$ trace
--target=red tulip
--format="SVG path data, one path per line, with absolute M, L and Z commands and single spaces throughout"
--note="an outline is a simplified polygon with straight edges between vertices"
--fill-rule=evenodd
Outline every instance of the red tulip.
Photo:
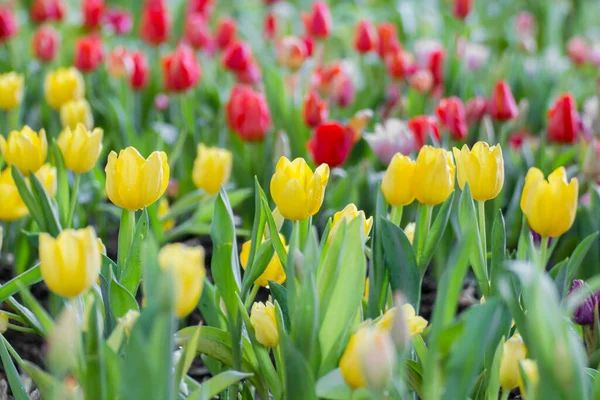
M 354 46 L 357 52 L 362 54 L 367 53 L 373 50 L 377 47 L 377 32 L 374 26 L 371 22 L 366 20 L 361 20 L 363 21 L 359 21 L 355 29 Z
M 317 91 L 311 90 L 304 96 L 303 113 L 303 118 L 306 125 L 312 128 L 316 127 L 323 122 L 328 118 L 328 105 L 326 101 L 321 99 Z
M 482 119 L 485 114 L 487 110 L 487 99 L 483 97 L 474 97 L 468 100 L 465 105 L 465 109 L 467 124 L 471 125 L 478 122 Z
M 188 7 L 188 11 L 187 9 L 188 14 L 202 14 L 205 18 L 210 15 L 214 6 L 214 0 L 189 0 Z
M 65 11 L 65 7 L 62 0 L 34 0 L 30 8 L 30 16 L 33 21 L 37 23 L 41 23 L 47 21 L 60 21 L 63 19 Z
M 426 93 L 430 91 L 433 86 L 433 77 L 430 71 L 426 70 L 419 70 L 410 76 L 410 84 L 413 89 L 419 93 Z
M 245 70 L 235 72 L 236 80 L 239 83 L 244 84 L 253 85 L 259 82 L 262 78 L 262 74 L 260 68 L 257 63 L 253 59 L 251 61 Z
M 236 41 L 227 48 L 222 57 L 222 63 L 225 68 L 231 71 L 236 72 L 240 72 L 246 70 L 246 69 L 252 60 L 252 54 L 250 46 L 246 42 L 240 41 Z
M 442 124 L 450 133 L 452 137 L 458 140 L 464 139 L 466 137 L 468 130 L 466 122 L 466 116 L 463 103 L 459 97 L 449 97 L 441 100 L 437 106 L 436 113 Z
M 263 0 L 264 3 L 268 5 L 274 4 L 278 2 L 279 1 L 281 0 Z
M 512 149 L 517 150 L 517 151 L 521 149 L 523 144 L 531 134 L 525 130 L 522 131 L 518 131 L 513 133 L 509 136 L 508 142 Z
M 509 85 L 503 80 L 496 83 L 494 90 L 488 104 L 488 111 L 492 118 L 501 121 L 506 121 L 517 117 L 518 113 L 518 109 Z
M 310 14 L 303 13 L 302 16 L 305 28 L 306 34 L 317 39 L 323 39 L 330 35 L 331 25 L 332 24 L 330 11 L 328 5 L 322 1 L 318 1 L 313 4 Z
M 398 85 L 394 83 L 387 85 L 385 95 L 385 100 L 382 113 L 383 117 L 387 119 L 391 114 L 394 108 L 399 104 L 400 100 L 400 91 Z
M 131 30 L 133 26 L 133 20 L 132 15 L 128 11 L 116 8 L 112 8 L 105 11 L 103 17 L 103 24 L 108 27 L 114 34 L 119 35 L 124 35 L 128 34 Z
M 338 62 L 334 62 L 328 66 L 317 67 L 314 72 L 313 79 L 313 83 L 319 90 L 322 94 L 326 96 L 330 96 L 333 92 L 333 83 L 336 78 L 341 75 L 346 73 Z
M 12 37 L 18 32 L 18 25 L 13 11 L 10 7 L 6 6 L 2 6 L 0 9 L 0 42 L 3 42 Z
M 83 0 L 82 4 L 82 8 L 83 22 L 85 27 L 89 29 L 93 29 L 99 27 L 101 18 L 104 11 L 105 4 L 103 0 Z
M 220 50 L 224 50 L 236 39 L 237 33 L 237 26 L 236 21 L 228 17 L 224 17 L 218 21 L 215 35 L 217 44 Z
M 301 38 L 305 44 L 307 51 L 307 57 L 312 57 L 313 53 L 314 46 L 314 42 L 312 38 L 308 36 L 305 36 Z
M 78 38 L 75 44 L 74 66 L 82 72 L 92 72 L 99 66 L 102 61 L 103 57 L 102 41 L 97 35 L 91 35 Z
M 414 136 L 417 147 L 420 148 L 426 144 L 430 136 L 435 138 L 435 140 L 439 142 L 440 138 L 440 135 L 437 121 L 435 117 L 425 115 L 421 115 L 413 118 L 408 121 L 408 126 Z
M 139 51 L 135 51 L 130 54 L 130 62 L 129 81 L 132 89 L 136 90 L 140 90 L 144 88 L 147 84 L 149 79 L 149 72 L 148 61 L 146 56 L 144 52 Z
M 201 69 L 194 52 L 191 48 L 185 45 L 179 45 L 174 52 L 164 57 L 162 61 L 165 89 L 170 92 L 182 92 L 196 85 L 201 78 Z
M 122 46 L 117 46 L 108 53 L 106 62 L 107 68 L 109 75 L 115 78 L 119 79 L 125 76 L 131 68 L 130 63 L 131 65 L 130 55 L 126 48 Z
M 35 58 L 43 62 L 49 62 L 53 60 L 57 53 L 60 41 L 59 33 L 50 25 L 43 25 L 36 30 L 33 36 L 32 43 L 33 52 Z
M 152 45 L 157 46 L 167 41 L 169 36 L 170 26 L 167 6 L 163 0 L 146 0 L 143 8 L 140 25 L 140 34 L 143 40 Z
M 466 18 L 471 11 L 473 7 L 473 0 L 453 0 L 453 14 L 455 18 L 463 20 Z
M 273 13 L 269 12 L 265 17 L 264 22 L 264 36 L 268 39 L 272 39 L 276 36 L 277 30 L 277 21 L 276 17 Z
M 579 116 L 577 111 L 575 102 L 572 95 L 568 93 L 559 97 L 553 104 L 548 113 L 548 137 L 550 141 L 562 143 L 574 143 L 577 139 L 578 134 L 580 129 Z
M 575 36 L 568 41 L 567 46 L 567 53 L 572 62 L 577 65 L 582 65 L 587 61 L 588 57 L 589 49 L 588 44 L 585 38 L 581 36 Z
M 385 59 L 388 72 L 391 77 L 395 79 L 400 80 L 405 78 L 414 72 L 415 66 L 414 60 L 411 55 L 407 52 L 403 50 L 396 50 L 398 51 L 389 52 Z
M 378 47 L 378 53 L 381 59 L 384 60 L 388 53 L 399 50 L 401 47 L 398 41 L 396 27 L 391 23 L 382 23 L 377 27 Z
M 288 68 L 293 71 L 298 70 L 302 65 L 308 56 L 305 43 L 301 39 L 291 36 L 289 36 L 284 38 L 277 43 L 277 60 L 279 64 Z
M 253 91 L 251 87 L 240 85 L 236 85 L 232 90 L 229 101 L 226 106 L 226 114 L 229 127 L 244 141 L 258 141 L 263 140 L 271 124 L 271 118 L 268 105 L 262 93 Z
M 344 73 L 337 76 L 333 81 L 333 98 L 337 106 L 344 108 L 350 105 L 354 101 L 355 95 L 355 89 L 354 84 L 349 76 L 345 73 Z
M 306 145 L 315 164 L 319 165 L 324 163 L 329 165 L 332 168 L 338 167 L 344 163 L 349 155 L 355 142 L 355 133 L 351 128 L 343 126 L 337 122 L 321 123 L 314 131 L 313 135 Z
M 435 87 L 438 87 L 442 85 L 444 80 L 444 71 L 445 53 L 442 48 L 438 48 L 431 51 L 428 55 L 427 66 L 433 77 L 433 82 Z
M 209 27 L 204 15 L 197 13 L 193 14 L 188 14 L 186 18 L 185 33 L 184 33 L 186 42 L 196 49 L 204 49 L 209 45 L 211 40 Z

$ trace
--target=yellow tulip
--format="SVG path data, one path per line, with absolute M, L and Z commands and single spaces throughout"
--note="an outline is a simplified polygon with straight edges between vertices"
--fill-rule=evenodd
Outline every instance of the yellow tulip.
M 102 149 L 103 130 L 99 128 L 89 130 L 82 124 L 78 124 L 74 129 L 68 127 L 63 130 L 59 136 L 58 141 L 58 145 L 62 153 L 66 167 L 76 173 L 85 173 L 91 170 L 95 165 Z
M 166 154 L 162 152 L 155 151 L 145 160 L 134 147 L 128 147 L 117 155 L 113 150 L 109 155 L 105 170 L 106 174 L 106 191 L 109 198 L 114 204 L 122 208 L 133 211 L 146 207 L 154 203 L 162 196 L 168 185 L 170 171 Z
M 11 131 L 7 139 L 0 135 L 0 149 L 6 161 L 10 165 L 15 165 L 23 175 L 27 176 L 32 172 L 36 172 L 44 163 L 46 159 L 48 147 L 45 130 L 40 130 L 38 134 L 28 126 L 24 126 L 20 131 L 15 130 Z
M 159 218 L 161 218 L 168 213 L 169 209 L 169 203 L 167 199 L 163 197 L 159 202 L 158 211 L 157 213 Z M 162 222 L 162 227 L 164 231 L 168 231 L 174 227 L 175 223 L 174 219 L 171 218 L 166 220 Z
M 274 306 L 270 301 L 265 304 L 257 302 L 253 304 L 251 311 L 250 321 L 255 331 L 255 335 L 258 342 L 264 346 L 271 348 L 276 347 L 279 343 L 279 337 L 276 319 L 276 314 Z
M 274 253 L 268 265 L 261 275 L 256 279 L 254 283 L 263 287 L 267 287 L 269 283 L 269 280 L 280 284 L 286 281 L 286 275 L 278 255 Z M 247 241 L 242 245 L 242 249 L 240 255 L 240 262 L 244 270 L 246 269 L 251 247 L 251 241 Z M 279 234 L 281 241 L 285 246 L 285 238 L 283 235 Z
M 56 195 L 57 187 L 57 179 L 56 168 L 48 164 L 44 164 L 34 175 L 40 182 L 45 189 L 49 197 L 53 197 Z
M 20 105 L 23 95 L 24 80 L 23 75 L 12 72 L 0 74 L 0 109 L 8 111 L 13 109 Z
M 539 372 L 537 364 L 535 360 L 529 359 L 525 359 L 520 362 L 520 365 L 530 385 L 535 386 L 539 383 Z M 522 397 L 526 399 L 526 389 L 524 380 L 522 374 L 519 374 L 518 380 L 520 392 Z
M 518 386 L 520 373 L 519 368 L 519 362 L 526 358 L 527 349 L 520 335 L 517 334 L 504 343 L 503 348 L 503 353 L 500 368 L 500 383 L 503 389 L 507 391 L 515 389 Z
M 396 153 L 389 164 L 382 181 L 381 188 L 387 203 L 393 206 L 402 206 L 407 205 L 413 202 L 415 197 L 413 190 L 413 181 L 416 163 L 408 157 L 401 154 L 402 153 Z
M 473 199 L 480 201 L 486 201 L 494 198 L 498 195 L 502 188 L 504 183 L 504 163 L 501 146 L 498 145 L 490 147 L 487 143 L 479 141 L 475 144 L 471 151 L 465 143 L 460 151 L 457 147 L 453 149 L 454 157 L 456 161 L 458 182 L 461 189 L 468 183 Z
M 3 201 L 0 201 L 0 221 L 5 221 L 7 222 L 16 220 L 28 215 L 29 212 L 20 195 L 13 179 L 10 168 L 5 168 L 0 174 L 0 197 Z
M 64 104 L 60 109 L 60 117 L 63 128 L 68 128 L 75 129 L 79 124 L 83 124 L 86 129 L 93 129 L 93 115 L 89 103 L 84 99 L 74 99 Z
M 368 336 L 364 348 L 362 356 L 362 366 L 365 378 L 369 386 L 378 392 L 384 390 L 392 376 L 396 362 L 396 350 L 389 332 L 371 328 L 368 331 Z
M 194 162 L 192 179 L 197 188 L 202 189 L 208 194 L 213 195 L 219 192 L 221 186 L 226 184 L 230 177 L 232 165 L 232 153 L 228 150 L 215 147 L 208 147 L 199 143 L 198 148 L 197 156 Z
M 101 260 L 101 254 L 98 248 L 96 235 L 92 226 L 77 230 L 68 229 L 61 232 L 56 239 L 44 232 L 39 235 L 39 247 L 40 269 L 42 277 L 51 291 L 65 297 L 75 297 L 87 290 L 96 280 L 100 272 Z
M 328 239 L 332 240 L 336 233 L 342 220 L 348 223 L 355 218 L 359 218 L 363 221 L 365 240 L 367 239 L 371 230 L 373 222 L 373 217 L 366 218 L 364 211 L 359 211 L 355 205 L 351 203 L 345 207 L 342 211 L 335 213 L 333 217 L 329 235 Z
M 420 203 L 428 205 L 437 205 L 443 203 L 454 190 L 455 172 L 455 167 L 451 153 L 443 149 L 435 148 L 428 146 L 423 146 L 419 153 L 416 163 L 412 184 L 412 188 L 416 198 Z
M 554 237 L 562 235 L 570 229 L 575 219 L 578 201 L 578 181 L 575 177 L 568 183 L 565 168 L 561 167 L 550 174 L 548 180 L 544 179 L 543 173 L 538 168 L 531 168 L 526 177 L 520 204 L 521 208 L 527 219 L 529 226 L 536 232 L 544 237 Z
M 175 308 L 176 315 L 180 318 L 182 318 L 189 314 L 197 305 L 202 293 L 206 273 L 204 261 L 204 249 L 200 246 L 189 247 L 181 243 L 166 244 L 160 251 L 158 257 L 159 264 L 163 270 L 167 270 L 171 271 L 174 284 Z
M 421 316 L 417 316 L 414 307 L 408 303 L 402 306 L 402 314 L 404 317 L 408 333 L 412 337 L 422 333 L 428 325 L 428 321 Z M 392 327 L 392 323 L 397 311 L 395 307 L 393 307 L 386 312 L 377 323 L 378 327 L 386 331 L 390 331 Z
M 314 173 L 302 158 L 298 158 L 291 162 L 285 157 L 281 157 L 276 166 L 276 171 L 271 180 L 270 187 L 271 194 L 276 205 L 283 216 L 287 219 L 296 221 L 306 219 L 316 214 L 319 210 L 323 202 L 325 189 L 329 178 L 329 165 L 323 164 L 316 169 Z
M 364 351 L 371 327 L 367 325 L 362 325 L 351 337 L 343 353 L 339 363 L 340 371 L 347 385 L 354 389 L 361 388 L 367 386 L 367 381 L 364 372 L 362 362 Z
M 44 88 L 46 100 L 51 107 L 55 109 L 60 109 L 62 106 L 71 101 L 83 98 L 85 94 L 85 86 L 83 78 L 80 72 L 74 67 L 68 68 L 60 68 L 47 74 L 44 83 Z
M 410 222 L 404 229 L 404 232 L 410 243 L 413 244 L 416 227 L 416 225 L 414 222 Z

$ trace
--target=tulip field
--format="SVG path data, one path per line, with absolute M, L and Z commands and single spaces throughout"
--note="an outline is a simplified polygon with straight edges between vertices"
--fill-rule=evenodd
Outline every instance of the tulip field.
M 590 0 L 0 0 L 0 399 L 113 400 L 293 399 L 502 400 L 600 399 L 600 1 Z

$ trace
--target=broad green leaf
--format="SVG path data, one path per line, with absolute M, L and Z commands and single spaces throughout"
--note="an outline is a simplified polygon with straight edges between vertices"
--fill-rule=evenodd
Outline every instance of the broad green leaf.
M 206 276 L 200 300 L 198 306 L 201 312 L 203 319 L 207 325 L 217 328 L 224 329 L 226 325 L 219 306 L 220 301 L 217 298 L 216 291 L 214 286 Z
M 566 293 L 568 286 L 572 280 L 576 278 L 579 269 L 587 253 L 595 240 L 598 236 L 599 232 L 594 232 L 582 240 L 577 246 L 571 255 L 568 262 L 566 270 L 566 275 L 565 286 L 563 287 L 562 294 Z
M 385 292 L 386 272 L 385 266 L 384 251 L 382 241 L 382 229 L 380 223 L 381 219 L 386 217 L 387 207 L 381 188 L 380 183 L 376 187 L 377 198 L 376 196 L 376 213 L 374 218 L 375 224 L 372 234 L 371 247 L 371 260 L 369 264 L 369 269 L 368 273 L 369 279 L 369 295 L 367 309 L 367 316 L 370 318 L 376 318 L 380 313 L 383 308 Z
M 112 313 L 115 318 L 120 318 L 124 316 L 129 310 L 139 311 L 139 306 L 136 300 L 128 290 L 126 289 L 119 283 L 113 278 L 110 285 L 110 305 Z
M 494 356 L 491 368 L 488 373 L 487 395 L 486 398 L 488 400 L 497 400 L 500 389 L 500 367 L 503 354 L 503 351 L 505 340 L 504 336 L 497 346 Z
M 175 387 L 178 388 L 183 378 L 189 369 L 196 355 L 196 348 L 200 334 L 200 325 L 198 325 L 192 337 L 183 347 L 181 355 L 179 361 L 176 366 L 175 377 Z
M 271 291 L 271 295 L 274 299 L 279 305 L 281 309 L 284 323 L 286 328 L 290 326 L 290 320 L 288 308 L 287 303 L 288 303 L 287 298 L 287 289 L 282 285 L 275 282 L 269 281 L 269 287 Z
M 38 366 L 28 361 L 24 360 L 19 361 L 17 358 L 17 361 L 21 367 L 33 381 L 40 392 L 43 398 L 50 397 L 54 389 L 59 383 L 53 376 L 39 368 Z
M 452 210 L 452 206 L 454 197 L 454 193 L 452 193 L 441 206 L 435 219 L 428 233 L 422 255 L 419 261 L 419 270 L 423 271 L 426 269 L 432 258 L 440 239 L 444 233 Z
M 46 221 L 42 212 L 41 206 L 38 202 L 36 198 L 27 184 L 24 177 L 17 168 L 13 165 L 11 170 L 11 174 L 16 185 L 20 196 L 23 201 L 27 207 L 31 215 L 38 225 L 41 231 L 46 231 Z
M 64 162 L 60 148 L 58 146 L 56 141 L 52 141 L 51 150 L 57 173 L 57 184 L 56 199 L 59 211 L 61 225 L 66 226 L 69 211 L 69 185 L 66 168 Z
M 4 284 L 0 286 L 0 302 L 4 301 L 11 296 L 19 292 L 21 287 L 29 287 L 43 280 L 42 279 L 39 263 L 31 268 L 20 275 L 12 279 Z
M 97 400 L 107 399 L 106 386 L 106 369 L 104 363 L 104 350 L 103 335 L 102 318 L 100 310 L 96 301 L 94 301 L 87 320 L 87 331 L 84 336 L 85 340 L 85 378 L 83 385 L 86 399 Z
M 37 320 L 42 328 L 45 336 L 49 332 L 51 332 L 54 326 L 54 322 L 48 313 L 41 305 L 38 301 L 31 293 L 28 288 L 24 287 L 20 287 L 20 295 L 23 301 L 27 307 L 35 316 Z
M 252 376 L 252 374 L 231 370 L 230 371 L 226 371 L 202 383 L 201 387 L 190 394 L 187 400 L 212 399 L 232 385 L 237 383 L 248 377 Z
M 306 400 L 317 399 L 316 388 L 315 382 L 309 365 L 303 354 L 296 348 L 289 338 L 284 336 L 282 339 L 280 336 L 280 343 L 283 348 L 283 352 L 285 368 L 285 374 L 286 398 L 290 400 Z
M 49 196 L 44 187 L 34 174 L 30 174 L 29 179 L 31 183 L 32 191 L 40 207 L 43 217 L 45 220 L 47 230 L 52 236 L 56 237 L 62 229 L 59 219 L 57 210 L 55 209 Z
M 262 205 L 261 196 L 261 189 L 257 179 L 255 176 L 255 194 L 254 198 L 255 204 L 255 212 L 252 231 L 250 250 L 247 262 L 247 267 L 251 272 L 250 277 L 246 278 L 245 274 L 242 287 L 242 296 L 244 300 L 251 283 L 260 275 L 253 271 L 255 269 L 259 270 L 260 263 L 256 267 L 254 262 L 256 253 L 260 245 L 262 248 L 262 243 L 265 227 L 266 219 Z
M 0 334 L 1 338 L 0 343 L 0 356 L 2 363 L 4 367 L 4 371 L 8 379 L 8 382 L 13 395 L 16 400 L 28 400 L 29 398 L 18 372 L 7 349 L 4 336 Z
M 142 273 L 141 257 L 142 245 L 148 234 L 149 222 L 148 215 L 148 211 L 145 207 L 142 214 L 138 220 L 136 228 L 134 233 L 133 240 L 123 267 L 121 271 L 119 282 L 132 296 L 135 296 L 141 279 Z

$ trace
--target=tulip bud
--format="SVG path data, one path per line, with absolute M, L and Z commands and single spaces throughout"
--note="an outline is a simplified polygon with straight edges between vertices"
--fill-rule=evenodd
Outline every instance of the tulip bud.
M 367 53 L 373 50 L 377 47 L 377 32 L 373 24 L 369 21 L 365 20 L 360 20 L 357 25 L 355 29 L 354 46 L 357 52 L 363 54 Z
M 308 57 L 312 57 L 314 48 L 314 41 L 311 37 L 307 36 L 305 36 L 300 39 L 304 42 L 307 49 L 307 55 Z
M 398 153 L 405 155 L 410 154 L 414 149 L 415 145 L 415 141 L 411 132 L 403 121 L 396 119 L 388 119 L 382 124 L 375 124 L 375 134 L 364 135 L 364 138 L 382 163 L 388 165 L 392 162 L 394 156 Z
M 29 210 L 21 198 L 16 185 L 13 179 L 10 167 L 5 169 L 0 174 L 0 198 L 3 200 L 0 203 L 0 221 L 10 222 L 21 218 L 29 214 Z M 44 164 L 35 174 L 50 197 L 55 195 L 57 186 L 56 177 L 56 169 L 48 164 Z
M 93 126 L 93 115 L 89 103 L 84 99 L 80 99 L 71 101 L 63 105 L 60 109 L 60 117 L 63 128 L 68 128 L 74 129 L 81 123 L 86 129 L 91 129 Z
M 331 16 L 329 8 L 327 4 L 321 1 L 317 1 L 313 3 L 310 14 L 302 14 L 302 18 L 304 23 L 306 34 L 317 39 L 324 39 L 330 34 L 331 28 Z
M 131 88 L 135 90 L 141 90 L 146 87 L 149 80 L 150 75 L 147 58 L 144 52 L 137 51 L 130 54 L 129 61 L 130 59 L 129 81 Z
M 548 113 L 548 137 L 550 141 L 561 143 L 573 143 L 577 140 L 580 124 L 580 118 L 577 111 L 575 102 L 571 94 L 567 93 L 559 97 L 552 106 Z
M 438 87 L 443 84 L 444 78 L 444 73 L 445 53 L 443 48 L 436 48 L 429 53 L 427 63 L 428 68 L 432 75 L 434 84 L 434 87 Z
M 573 319 L 576 324 L 584 326 L 586 325 L 590 325 L 594 322 L 595 316 L 595 308 L 598 302 L 597 299 L 598 296 L 592 294 L 584 300 L 578 307 L 575 311 L 573 315 Z M 571 287 L 566 295 L 569 296 L 574 292 L 577 292 L 581 290 L 585 290 L 590 291 L 586 283 L 582 280 L 574 280 Z
M 435 205 L 443 203 L 454 190 L 455 172 L 455 166 L 450 152 L 443 149 L 437 149 L 430 146 L 424 146 L 419 153 L 416 163 L 412 185 L 412 190 L 416 198 L 420 203 L 430 205 Z
M 185 45 L 179 45 L 173 52 L 165 56 L 162 60 L 163 74 L 164 83 L 166 91 L 178 92 L 182 92 L 189 89 L 197 84 L 201 78 L 202 71 L 200 66 L 192 49 Z
M 435 117 L 423 115 L 412 118 L 408 122 L 408 127 L 412 132 L 414 136 L 417 148 L 419 149 L 425 145 L 428 141 L 429 137 L 433 137 L 436 141 L 440 141 L 440 135 L 438 125 Z
M 0 7 L 0 42 L 4 42 L 12 37 L 17 34 L 18 30 L 18 24 L 13 11 L 11 7 L 4 5 Z
M 356 218 L 358 218 L 363 222 L 364 234 L 364 240 L 367 240 L 372 227 L 373 221 L 373 217 L 366 218 L 364 211 L 359 211 L 355 205 L 352 203 L 345 207 L 342 211 L 336 212 L 333 217 L 328 238 L 330 241 L 334 238 L 336 233 L 339 228 L 340 224 L 344 222 L 349 223 Z
M 255 331 L 256 340 L 265 347 L 274 348 L 279 344 L 279 336 L 276 319 L 276 314 L 274 305 L 270 302 L 265 303 L 257 302 L 252 305 L 250 320 L 251 324 Z
M 74 66 L 82 72 L 92 72 L 99 66 L 102 61 L 103 57 L 102 42 L 100 38 L 94 35 L 90 36 L 78 38 L 76 42 L 74 61 Z
M 263 94 L 252 90 L 252 88 L 246 86 L 236 85 L 231 92 L 230 98 L 226 106 L 226 114 L 229 127 L 244 141 L 258 141 L 263 140 L 271 124 L 271 118 L 267 102 Z
M 328 118 L 328 105 L 326 101 L 321 99 L 317 91 L 311 90 L 304 96 L 303 115 L 305 124 L 310 127 L 313 128 L 317 126 L 323 122 Z
M 391 23 L 381 23 L 377 28 L 378 46 L 378 53 L 381 59 L 385 60 L 386 56 L 391 52 L 394 52 L 400 49 L 401 47 L 398 41 L 398 37 L 395 25 Z
M 473 97 L 465 103 L 465 108 L 466 120 L 468 125 L 472 125 L 478 122 L 482 119 L 485 114 L 487 110 L 487 100 L 483 97 Z
M 205 18 L 209 17 L 214 7 L 214 0 L 188 0 L 188 12 L 191 13 L 199 14 L 205 17 Z
M 518 115 L 518 109 L 514 98 L 510 88 L 505 81 L 498 81 L 495 86 L 493 93 L 488 103 L 488 111 L 492 118 L 501 121 L 505 121 L 516 118 Z
M 158 255 L 158 259 L 161 269 L 170 271 L 172 275 L 173 285 L 173 294 L 175 298 L 175 313 L 181 319 L 191 313 L 198 303 L 202 292 L 206 273 L 204 261 L 205 253 L 202 246 L 189 247 L 181 243 L 174 243 L 163 246 Z
M 219 20 L 217 24 L 215 36 L 218 47 L 221 50 L 225 50 L 229 45 L 233 43 L 237 36 L 237 25 L 236 21 L 228 17 L 224 17 Z
M 199 144 L 198 149 L 197 156 L 194 162 L 193 173 L 193 181 L 197 188 L 202 189 L 209 195 L 214 195 L 218 193 L 222 185 L 225 185 L 228 181 L 230 176 L 232 164 L 232 153 L 228 150 L 215 147 L 207 147 L 203 144 Z
M 323 123 L 314 130 L 312 138 L 308 141 L 307 146 L 313 160 L 317 164 L 328 164 L 331 169 L 342 165 L 350 154 L 354 144 L 354 133 L 352 129 L 343 126 L 336 122 Z
M 66 103 L 70 101 L 83 98 L 85 93 L 83 77 L 77 69 L 72 67 L 70 68 L 60 68 L 47 74 L 44 83 L 44 88 L 46 100 L 51 107 L 55 109 L 59 109 Z
M 237 83 L 249 85 L 253 85 L 259 82 L 262 78 L 262 74 L 258 64 L 252 58 L 245 70 L 241 71 L 234 71 Z
M 23 75 L 12 72 L 0 74 L 0 109 L 7 111 L 15 108 L 20 105 L 23 97 L 23 88 L 24 80 Z
M 47 141 L 44 129 L 40 130 L 38 134 L 32 130 L 29 126 L 25 126 L 19 131 L 15 130 L 11 131 L 7 139 L 0 135 L 0 149 L 6 161 L 9 165 L 15 165 L 20 171 L 24 175 L 28 176 L 30 173 L 35 172 L 44 164 L 47 156 Z
M 277 19 L 274 13 L 269 12 L 265 17 L 264 22 L 264 27 L 263 29 L 265 38 L 271 40 L 275 38 L 277 34 Z
M 84 0 L 82 3 L 82 7 L 83 23 L 86 28 L 90 29 L 94 29 L 99 27 L 102 14 L 103 14 L 105 5 L 104 0 Z
M 413 202 L 415 196 L 412 190 L 416 163 L 406 156 L 399 154 L 394 155 L 387 169 L 382 181 L 381 188 L 387 203 L 395 207 L 407 205 Z
M 473 0 L 453 0 L 453 14 L 455 18 L 463 20 L 466 18 L 471 11 L 473 7 Z
M 296 71 L 301 67 L 308 56 L 305 43 L 299 38 L 289 36 L 282 39 L 277 46 L 277 60 L 279 64 L 286 67 L 292 71 Z
M 185 29 L 184 35 L 187 43 L 195 49 L 203 49 L 207 47 L 211 40 L 209 27 L 204 15 L 197 13 L 193 14 L 188 14 L 186 18 Z
M 530 227 L 544 237 L 557 237 L 568 231 L 571 227 L 575 219 L 578 201 L 578 178 L 573 178 L 568 182 L 565 167 L 560 167 L 550 174 L 547 180 L 539 169 L 535 168 L 530 169 L 525 179 L 525 183 L 522 193 L 520 204 L 521 209 L 525 215 Z
M 433 77 L 430 71 L 426 70 L 417 70 L 410 78 L 410 84 L 413 89 L 420 93 L 427 93 L 432 89 L 433 85 Z
M 298 158 L 291 162 L 286 158 L 282 157 L 277 164 L 275 173 L 271 180 L 270 187 L 271 195 L 278 209 L 285 218 L 294 221 L 304 220 L 318 212 L 323 202 L 325 189 L 329 178 L 329 168 L 327 164 L 321 165 L 313 172 L 302 158 Z
M 102 149 L 103 130 L 99 128 L 91 129 L 79 124 L 74 128 L 67 127 L 63 130 L 58 139 L 58 145 L 61 150 L 66 167 L 76 173 L 85 173 L 91 170 L 95 165 Z
M 436 109 L 436 113 L 442 124 L 451 134 L 453 138 L 460 140 L 464 139 L 469 131 L 466 122 L 466 115 L 463 103 L 459 97 L 451 97 L 449 98 L 445 98 L 440 101 Z
M 355 89 L 354 84 L 351 78 L 345 73 L 340 73 L 333 81 L 333 98 L 337 106 L 344 108 L 350 105 L 354 101 L 355 95 Z
M 585 38 L 581 36 L 576 36 L 567 41 L 567 53 L 569 57 L 574 64 L 578 66 L 584 64 L 588 60 L 588 56 L 589 50 L 588 44 Z
M 110 31 L 116 35 L 125 35 L 131 32 L 133 25 L 133 19 L 131 13 L 126 10 L 115 8 L 111 8 L 106 10 L 103 16 L 103 23 L 106 28 Z
M 533 360 L 529 359 L 525 359 L 520 362 L 520 366 L 523 372 L 519 374 L 518 384 L 522 398 L 527 398 L 526 386 L 523 377 L 523 373 L 526 377 L 529 386 L 535 387 L 539 382 L 539 372 L 537 362 Z
M 354 389 L 358 389 L 367 386 L 366 378 L 363 371 L 364 369 L 362 360 L 367 341 L 369 337 L 369 330 L 374 328 L 364 325 L 359 328 L 357 332 L 352 335 L 340 360 L 339 367 L 341 373 L 347 385 Z
M 504 162 L 502 152 L 500 145 L 490 147 L 487 143 L 479 141 L 475 144 L 471 151 L 465 143 L 460 151 L 456 146 L 453 151 L 458 169 L 457 173 L 459 185 L 462 190 L 467 182 L 471 191 L 473 199 L 480 201 L 485 201 L 490 200 L 496 197 L 502 189 L 504 182 Z
M 526 358 L 527 350 L 520 335 L 517 334 L 504 343 L 503 348 L 503 353 L 500 368 L 500 383 L 503 390 L 509 391 L 517 387 L 518 387 L 520 373 L 519 368 L 519 363 Z
M 130 55 L 128 51 L 125 47 L 121 46 L 117 46 L 109 52 L 106 60 L 106 64 L 109 75 L 115 78 L 119 79 L 123 77 L 128 74 L 131 69 L 131 59 Z
M 250 46 L 246 42 L 240 41 L 236 41 L 227 47 L 222 57 L 222 63 L 225 68 L 230 71 L 237 72 L 243 71 L 247 69 L 249 65 L 252 61 L 252 52 Z
M 254 282 L 254 284 L 264 287 L 268 287 L 270 281 L 272 281 L 281 284 L 285 282 L 286 278 L 286 274 L 281 263 L 279 256 L 275 252 L 274 254 L 263 272 Z M 248 241 L 242 245 L 242 249 L 239 255 L 240 264 L 245 271 L 248 266 L 248 260 L 250 253 L 252 242 Z M 286 244 L 285 237 L 281 234 L 279 234 L 280 239 L 284 245 Z M 286 245 L 286 250 L 288 249 Z
M 159 45 L 167 41 L 170 32 L 170 25 L 167 6 L 163 0 L 146 0 L 143 7 L 140 25 L 140 35 L 143 40 L 149 44 L 155 46 Z
M 401 49 L 396 51 L 390 52 L 387 55 L 385 59 L 388 72 L 392 78 L 399 80 L 404 79 L 410 75 L 413 71 L 414 67 L 414 60 L 411 54 Z
M 396 364 L 396 354 L 393 343 L 388 333 L 377 329 L 370 329 L 368 336 L 365 341 L 366 342 L 362 353 L 362 366 L 365 378 L 369 386 L 377 392 L 380 393 L 386 388 L 387 384 L 393 375 L 394 368 Z
M 109 155 L 105 170 L 106 174 L 106 191 L 109 198 L 114 204 L 122 208 L 133 211 L 149 206 L 158 200 L 166 190 L 169 180 L 170 171 L 166 154 L 162 152 L 155 151 L 145 160 L 134 147 L 128 147 L 117 155 L 113 150 Z
M 48 21 L 60 21 L 63 19 L 65 11 L 65 6 L 63 0 L 34 0 L 30 7 L 30 16 L 32 20 L 36 23 L 40 23 Z
M 33 36 L 32 45 L 34 57 L 39 60 L 47 63 L 52 61 L 57 54 L 60 42 L 60 37 L 58 32 L 50 25 L 38 27 Z

